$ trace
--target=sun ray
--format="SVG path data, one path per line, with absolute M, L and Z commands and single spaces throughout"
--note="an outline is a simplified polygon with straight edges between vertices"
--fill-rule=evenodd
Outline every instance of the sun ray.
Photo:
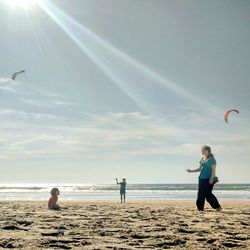
M 208 105 L 215 110 L 217 109 L 209 103 L 167 79 L 158 73 L 128 55 L 97 35 L 68 15 L 49 1 L 43 1 L 39 4 L 45 12 L 54 20 L 75 43 L 105 74 L 109 77 L 142 109 L 151 115 L 156 115 L 158 111 L 137 91 L 129 86 L 128 83 L 136 79 L 144 80 L 156 85 L 164 87 L 169 90 L 196 105 L 207 107 Z M 132 79 L 129 75 L 133 75 L 135 79 Z M 125 73 L 129 71 L 129 74 Z

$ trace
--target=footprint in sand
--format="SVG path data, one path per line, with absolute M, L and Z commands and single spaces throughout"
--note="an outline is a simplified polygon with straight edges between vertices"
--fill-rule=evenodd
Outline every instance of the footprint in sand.
M 14 243 L 12 238 L 8 239 L 0 239 L 0 247 L 3 248 L 15 248 L 16 246 Z
M 179 232 L 181 233 L 192 234 L 196 232 L 193 230 L 188 230 L 183 228 L 179 228 L 178 231 Z
M 130 235 L 131 238 L 136 239 L 143 239 L 150 238 L 150 236 L 141 234 L 134 234 Z
M 44 236 L 60 236 L 64 235 L 64 231 L 60 230 L 56 231 L 46 232 L 41 232 L 41 235 Z
M 226 242 L 221 242 L 222 245 L 229 248 L 233 248 L 245 246 L 243 244 L 237 243 L 233 241 L 224 241 Z
M 1 228 L 4 230 L 20 230 L 27 231 L 29 230 L 19 227 L 18 227 L 14 225 L 8 225 Z
M 25 226 L 25 227 L 30 225 L 34 222 L 32 221 L 20 220 L 15 222 L 17 223 L 17 224 Z
M 174 239 L 176 240 L 171 240 L 162 242 L 157 244 L 156 246 L 162 248 L 168 248 L 169 246 L 173 246 L 182 245 L 186 243 L 186 240 L 178 239 Z
M 209 244 L 213 244 L 217 239 L 208 239 L 206 242 Z

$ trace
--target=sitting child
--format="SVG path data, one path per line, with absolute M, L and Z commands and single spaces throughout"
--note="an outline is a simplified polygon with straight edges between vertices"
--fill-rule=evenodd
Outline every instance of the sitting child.
M 58 188 L 53 188 L 50 193 L 51 193 L 51 196 L 48 202 L 48 208 L 54 210 L 60 210 L 60 206 L 57 204 L 56 204 L 58 200 L 58 196 L 60 195 L 60 192 Z

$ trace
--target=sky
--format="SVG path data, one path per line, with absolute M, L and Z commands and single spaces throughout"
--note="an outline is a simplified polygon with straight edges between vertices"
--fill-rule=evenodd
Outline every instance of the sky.
M 188 174 L 185 170 L 189 168 L 197 168 L 201 157 L 201 146 L 207 144 L 211 146 L 217 161 L 217 174 L 222 183 L 249 183 L 250 177 L 250 81 L 250 31 L 250 0 L 214 0 L 209 1 L 191 0 L 184 1 L 156 0 L 108 0 L 104 1 L 92 0 L 42 0 L 38 1 L 18 0 L 0 0 L 0 142 L 0 183 L 113 183 L 115 177 L 126 177 L 129 183 L 196 183 L 198 174 Z M 241 113 L 232 113 L 228 125 L 223 120 L 224 111 L 235 108 Z M 23 69 L 27 72 L 13 81 L 10 77 L 14 72 Z

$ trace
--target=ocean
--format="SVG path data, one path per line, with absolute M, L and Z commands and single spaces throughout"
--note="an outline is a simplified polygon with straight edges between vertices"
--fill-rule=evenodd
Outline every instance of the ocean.
M 47 200 L 50 195 L 50 191 L 52 187 L 58 187 L 61 193 L 60 200 L 115 200 L 119 199 L 119 185 L 101 184 L 60 184 L 56 185 L 46 184 L 0 184 L 0 200 Z M 196 199 L 197 193 L 197 184 L 127 184 L 127 200 L 191 200 Z M 214 189 L 214 193 L 219 199 L 232 200 L 250 200 L 250 184 L 222 184 L 220 183 L 215 185 Z

